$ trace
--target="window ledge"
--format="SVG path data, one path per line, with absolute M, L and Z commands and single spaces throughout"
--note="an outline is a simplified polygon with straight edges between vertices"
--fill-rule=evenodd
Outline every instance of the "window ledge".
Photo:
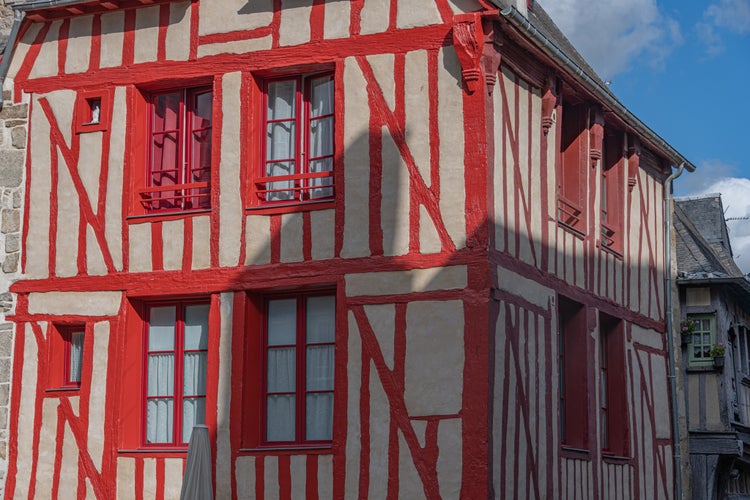
M 686 369 L 687 373 L 697 373 L 710 372 L 719 371 L 712 364 L 711 365 L 699 366 L 690 366 Z
M 201 209 L 199 210 L 180 211 L 168 212 L 159 212 L 137 215 L 130 215 L 125 218 L 128 224 L 137 223 L 147 221 L 154 222 L 180 219 L 193 216 L 197 216 L 209 214 L 211 213 L 211 209 Z
M 580 459 L 591 460 L 591 454 L 590 450 L 576 448 L 564 445 L 561 445 L 561 455 L 567 458 Z
M 45 393 L 60 393 L 75 392 L 79 392 L 80 390 L 80 386 L 71 386 L 67 387 L 61 387 L 49 388 L 45 390 Z
M 182 448 L 150 448 L 128 449 L 118 449 L 117 453 L 124 456 L 133 455 L 145 455 L 170 456 L 183 456 L 188 452 L 187 447 Z
M 564 222 L 557 220 L 558 227 L 559 227 L 569 232 L 574 236 L 582 240 L 586 238 L 586 233 L 569 225 Z
M 298 454 L 302 453 L 315 454 L 328 454 L 333 452 L 333 448 L 332 445 L 291 445 L 289 446 L 264 446 L 248 448 L 240 448 L 239 452 L 253 455 L 269 453 L 280 454 Z
M 598 241 L 597 246 L 597 247 L 601 250 L 610 254 L 620 260 L 623 260 L 624 258 L 623 254 L 617 250 L 605 245 Z
M 335 208 L 335 200 L 325 200 L 323 201 L 287 203 L 281 204 L 272 204 L 255 206 L 246 208 L 246 212 L 259 215 L 270 215 L 288 213 L 311 211 L 329 209 Z
M 609 453 L 605 451 L 602 451 L 602 459 L 609 462 L 614 463 L 628 463 L 631 461 L 631 457 L 627 456 L 623 456 Z

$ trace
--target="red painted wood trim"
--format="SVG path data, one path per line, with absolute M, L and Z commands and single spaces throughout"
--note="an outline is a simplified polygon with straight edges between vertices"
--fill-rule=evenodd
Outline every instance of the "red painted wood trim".
M 280 215 L 270 216 L 270 242 L 271 264 L 277 264 L 280 262 L 281 246 L 281 231 L 282 227 Z
M 91 48 L 88 71 L 95 71 L 100 68 L 101 48 L 101 14 L 93 15 L 92 21 Z
M 306 500 L 318 500 L 319 496 L 318 491 L 318 456 L 313 454 L 309 454 L 306 456 L 305 479 L 305 496 Z
M 224 100 L 223 95 L 223 76 L 218 76 L 214 79 L 213 86 L 213 94 L 212 139 L 211 178 L 211 223 L 210 232 L 211 236 L 210 247 L 210 259 L 211 267 L 219 267 L 220 217 L 220 194 L 219 190 L 220 182 L 221 148 L 221 139 L 223 131 L 223 104 Z
M 272 28 L 269 26 L 263 26 L 254 29 L 202 35 L 198 36 L 198 45 L 204 45 L 226 43 L 263 38 L 272 35 Z
M 310 41 L 315 42 L 324 39 L 324 31 L 325 9 L 326 5 L 325 0 L 312 0 L 312 6 L 310 16 Z
M 57 229 L 57 225 L 59 217 L 58 202 L 59 176 L 59 165 L 58 167 L 59 158 L 54 143 L 50 142 L 49 148 L 50 158 L 50 220 L 48 234 L 48 242 L 49 246 L 48 255 L 48 268 L 47 270 L 48 276 L 56 276 L 56 271 Z M 80 232 L 79 230 L 78 241 L 80 246 Z M 79 219 L 79 225 L 83 223 L 83 219 Z
M 345 213 L 345 195 L 346 191 L 345 182 L 344 168 L 335 168 L 344 165 L 344 145 L 345 139 L 344 135 L 345 117 L 344 106 L 334 106 L 334 150 L 335 154 L 334 163 L 335 206 L 334 217 L 335 221 L 334 248 L 334 256 L 340 259 L 344 241 Z M 334 92 L 338 88 L 339 95 L 345 97 L 346 89 L 344 85 L 344 66 L 343 62 L 339 60 L 336 64 L 334 75 Z
M 311 216 L 309 211 L 307 211 L 302 213 L 302 224 L 303 228 L 302 231 L 303 243 L 302 241 L 303 258 L 306 262 L 312 260 L 312 242 L 313 234 L 312 236 Z M 320 238 L 321 234 L 316 237 Z
M 5 493 L 9 499 L 14 497 L 18 470 L 18 448 L 19 420 L 12 417 L 9 422 L 8 455 L 8 467 L 5 486 Z M 12 389 L 10 395 L 10 415 L 19 415 L 21 398 L 21 392 L 23 385 L 22 375 L 23 367 L 23 363 L 17 362 L 12 364 L 12 376 L 11 383 Z M 26 324 L 18 322 L 15 325 L 15 338 L 13 350 L 13 359 L 18 360 L 23 360 L 25 352 L 26 328 Z
M 157 61 L 161 62 L 166 60 L 166 45 L 167 33 L 170 23 L 170 14 L 171 4 L 166 3 L 159 6 L 159 20 L 157 44 Z
M 272 49 L 275 49 L 279 48 L 280 32 L 282 9 L 282 0 L 273 0 L 273 14 L 271 23 Z
M 156 462 L 155 473 L 155 480 L 156 484 L 155 499 L 158 500 L 164 500 L 165 496 L 164 494 L 165 484 L 165 464 L 163 458 L 158 458 L 154 461 Z
M 200 5 L 199 0 L 191 0 L 190 15 L 190 36 L 189 61 L 195 61 L 198 56 L 199 32 Z
M 28 51 L 18 71 L 14 80 L 14 103 L 21 103 L 22 89 L 20 82 L 28 79 L 31 71 L 41 50 L 42 46 L 51 26 L 51 23 L 45 23 L 37 34 Z
M 282 455 L 278 457 L 278 476 L 279 500 L 291 500 L 291 482 L 290 457 L 287 455 Z
M 134 61 L 135 47 L 136 11 L 137 10 L 126 10 L 124 16 L 124 32 L 123 43 L 122 66 L 127 67 L 133 65 Z
M 248 380 L 245 369 L 245 354 L 247 340 L 246 336 L 248 331 L 246 323 L 247 317 L 247 293 L 240 291 L 233 294 L 231 345 L 232 358 L 231 363 L 231 380 Z M 231 396 L 229 412 L 229 428 L 232 465 L 236 463 L 243 440 L 242 432 L 244 423 L 243 416 L 243 402 L 244 392 L 242 384 L 232 383 L 231 388 Z M 231 486 L 234 499 L 237 495 L 238 485 L 236 471 L 234 465 L 231 469 Z
M 58 52 L 58 75 L 66 75 L 65 66 L 67 59 L 67 50 L 70 27 L 70 19 L 64 19 L 59 29 L 57 50 Z

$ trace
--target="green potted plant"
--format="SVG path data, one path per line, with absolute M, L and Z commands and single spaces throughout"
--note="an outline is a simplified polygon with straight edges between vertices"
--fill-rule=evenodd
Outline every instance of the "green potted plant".
M 691 343 L 693 338 L 693 334 L 697 327 L 697 322 L 691 319 L 685 319 L 680 324 L 680 330 L 682 342 L 682 345 L 687 345 Z
M 713 345 L 709 353 L 710 356 L 713 357 L 713 362 L 715 367 L 724 367 L 725 355 L 726 349 L 723 343 L 718 343 Z

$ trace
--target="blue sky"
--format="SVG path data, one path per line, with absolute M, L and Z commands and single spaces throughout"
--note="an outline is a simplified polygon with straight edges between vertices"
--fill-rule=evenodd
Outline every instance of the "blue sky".
M 684 174 L 675 183 L 675 196 L 688 196 L 720 192 L 727 218 L 749 217 L 728 222 L 736 261 L 747 274 L 750 270 L 750 0 L 538 0 L 563 31 L 604 80 L 612 81 L 610 87 L 620 100 L 644 122 L 699 168 L 695 173 Z

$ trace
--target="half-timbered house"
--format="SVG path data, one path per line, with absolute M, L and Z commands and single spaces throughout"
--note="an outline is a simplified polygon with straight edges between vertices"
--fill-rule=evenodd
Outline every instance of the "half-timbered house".
M 685 419 L 690 453 L 690 481 L 693 499 L 746 498 L 750 495 L 750 384 L 750 281 L 735 264 L 720 196 L 715 194 L 701 197 L 676 199 L 675 204 L 675 234 L 680 308 L 682 313 L 680 328 L 682 342 L 681 381 Z
M 210 430 L 217 498 L 612 498 L 673 498 L 676 475 L 668 382 L 669 348 L 666 326 L 664 208 L 673 166 L 694 167 L 618 102 L 535 2 L 482 0 L 39 0 L 20 5 L 2 69 L 5 89 L 29 109 L 21 246 L 22 279 L 11 286 L 16 298 L 8 497 L 172 498 L 179 492 L 191 427 L 204 422 Z

